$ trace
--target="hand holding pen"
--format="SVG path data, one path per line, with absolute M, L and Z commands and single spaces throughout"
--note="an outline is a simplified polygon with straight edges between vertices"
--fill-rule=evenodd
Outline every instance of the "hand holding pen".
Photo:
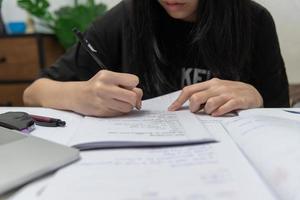
M 80 43 L 84 49 L 88 54 L 97 64 L 101 70 L 93 77 L 89 80 L 84 83 L 81 88 L 83 92 L 79 105 L 73 105 L 77 107 L 77 112 L 88 115 L 104 117 L 119 116 L 131 112 L 134 107 L 141 110 L 141 101 L 143 94 L 142 90 L 137 87 L 139 80 L 137 76 L 131 74 L 121 73 L 114 72 L 106 70 L 106 67 L 97 54 L 99 54 L 98 50 L 76 29 L 72 30 L 76 35 Z

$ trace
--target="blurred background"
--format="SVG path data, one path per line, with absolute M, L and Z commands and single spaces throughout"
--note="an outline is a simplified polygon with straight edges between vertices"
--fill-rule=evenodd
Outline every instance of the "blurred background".
M 64 51 L 76 41 L 71 32 L 63 31 L 68 30 L 75 26 L 83 31 L 96 16 L 104 14 L 107 10 L 117 4 L 121 0 L 41 0 L 40 5 L 32 5 L 30 0 L 2 0 L 0 31 L 0 66 L 3 65 L 0 69 L 0 105 L 6 105 L 21 106 L 22 102 L 21 95 L 23 91 L 36 77 L 40 68 L 46 67 L 56 60 Z M 292 104 L 300 100 L 300 92 L 299 88 L 300 80 L 300 0 L 256 0 L 269 10 L 275 19 L 283 56 L 286 64 L 287 72 L 291 88 Z M 79 15 L 83 19 L 77 20 L 71 20 L 75 17 L 77 19 Z M 82 12 L 91 14 L 82 16 Z

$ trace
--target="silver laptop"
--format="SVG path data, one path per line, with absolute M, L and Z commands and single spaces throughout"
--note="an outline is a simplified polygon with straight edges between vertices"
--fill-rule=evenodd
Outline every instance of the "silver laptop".
M 0 127 L 0 195 L 26 183 L 32 180 L 55 170 L 61 167 L 79 159 L 79 154 L 78 150 L 54 143 L 32 136 L 25 135 L 18 132 Z

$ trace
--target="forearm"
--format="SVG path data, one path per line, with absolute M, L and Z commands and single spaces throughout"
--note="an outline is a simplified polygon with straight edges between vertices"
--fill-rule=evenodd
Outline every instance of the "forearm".
M 66 110 L 74 110 L 75 105 L 79 95 L 82 88 L 82 83 L 78 82 L 60 82 L 51 80 L 49 79 L 43 78 L 36 81 L 26 89 L 23 95 L 23 99 L 26 106 L 39 106 L 52 108 Z

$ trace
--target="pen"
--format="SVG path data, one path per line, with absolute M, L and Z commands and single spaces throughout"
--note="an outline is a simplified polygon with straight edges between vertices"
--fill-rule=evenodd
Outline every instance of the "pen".
M 84 38 L 83 34 L 76 28 L 72 28 L 74 29 L 72 30 L 77 38 L 78 38 L 79 41 L 83 47 L 89 54 L 99 66 L 102 69 L 106 69 L 105 65 L 103 63 L 98 57 L 96 54 L 98 51 L 92 46 L 88 40 Z
M 294 114 L 300 114 L 300 111 L 296 111 L 288 110 L 283 110 L 286 112 Z
M 36 124 L 40 126 L 51 127 L 64 127 L 66 124 L 66 122 L 59 119 L 53 118 L 42 116 L 34 115 L 30 115 Z

